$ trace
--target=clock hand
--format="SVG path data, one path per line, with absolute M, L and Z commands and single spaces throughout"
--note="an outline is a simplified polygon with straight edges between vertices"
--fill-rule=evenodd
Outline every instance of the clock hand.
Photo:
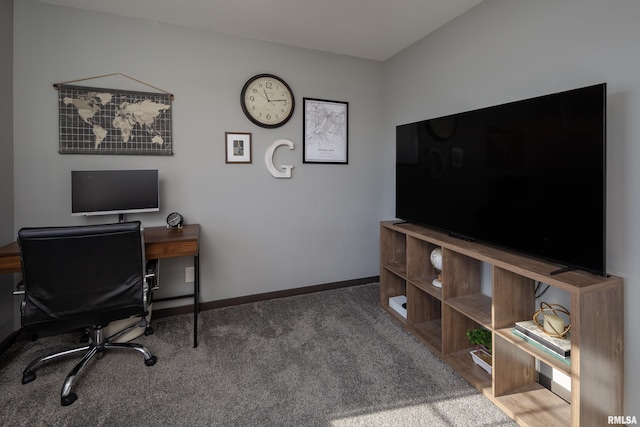
M 266 91 L 265 90 L 264 94 L 258 92 L 260 95 L 261 96 L 267 100 L 267 102 L 272 102 L 269 99 L 267 93 L 266 95 Z
M 265 96 L 265 97 L 268 103 L 269 103 L 275 106 L 274 102 L 272 101 L 274 100 L 269 99 L 268 94 L 265 89 L 264 91 L 263 89 Z

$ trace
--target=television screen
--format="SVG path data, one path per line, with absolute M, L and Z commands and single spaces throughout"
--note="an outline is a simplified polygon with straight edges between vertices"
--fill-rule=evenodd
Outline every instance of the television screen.
M 72 215 L 101 215 L 159 211 L 159 185 L 158 170 L 96 170 L 92 171 L 71 171 Z
M 396 216 L 401 219 L 447 231 L 458 236 L 512 249 L 566 266 L 605 275 L 606 147 L 606 84 L 592 86 L 404 125 L 396 127 Z

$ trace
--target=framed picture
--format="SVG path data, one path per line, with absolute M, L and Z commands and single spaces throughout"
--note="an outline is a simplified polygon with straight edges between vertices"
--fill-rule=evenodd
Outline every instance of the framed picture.
M 152 93 L 102 88 L 98 88 L 61 84 L 57 86 L 58 94 L 59 142 L 58 152 L 62 154 L 173 155 L 172 124 L 172 95 L 167 93 Z
M 348 102 L 303 98 L 304 107 L 303 132 L 304 139 L 303 146 L 303 163 L 321 163 L 348 164 Z
M 225 132 L 225 141 L 226 163 L 241 163 L 248 164 L 252 163 L 251 150 L 251 133 L 231 132 Z

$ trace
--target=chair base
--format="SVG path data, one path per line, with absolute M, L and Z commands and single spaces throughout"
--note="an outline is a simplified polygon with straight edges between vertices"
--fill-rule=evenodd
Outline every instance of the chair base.
M 63 384 L 61 392 L 61 402 L 62 406 L 67 406 L 72 404 L 77 399 L 77 395 L 71 391 L 77 377 L 94 357 L 101 358 L 108 349 L 128 349 L 137 351 L 143 354 L 146 367 L 155 365 L 157 361 L 157 357 L 152 355 L 147 348 L 140 344 L 128 342 L 124 343 L 110 341 L 117 338 L 122 334 L 118 333 L 108 338 L 104 338 L 102 327 L 96 327 L 91 329 L 92 334 L 91 339 L 91 343 L 88 345 L 40 357 L 34 360 L 23 370 L 22 383 L 26 384 L 36 379 L 36 375 L 33 369 L 37 365 L 52 360 L 82 352 L 86 352 L 80 361 L 68 374 Z

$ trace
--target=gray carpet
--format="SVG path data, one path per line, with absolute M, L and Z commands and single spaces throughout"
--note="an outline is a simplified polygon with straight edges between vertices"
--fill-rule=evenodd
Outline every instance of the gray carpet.
M 78 334 L 46 338 L 33 342 L 18 342 L 0 356 L 0 395 L 2 402 L 0 425 L 56 426 L 60 425 L 223 426 L 516 426 L 511 420 L 385 313 L 378 305 L 378 284 L 372 284 L 206 311 L 199 318 L 199 348 L 192 348 L 192 315 L 184 315 L 153 320 L 155 334 L 135 340 L 146 345 L 159 360 L 155 366 L 147 368 L 138 352 L 111 352 L 89 366 L 74 388 L 79 399 L 69 407 L 60 406 L 59 393 L 65 376 L 78 359 L 72 358 L 43 366 L 36 371 L 38 378 L 27 385 L 21 385 L 21 372 L 31 359 L 51 348 L 75 344 Z

